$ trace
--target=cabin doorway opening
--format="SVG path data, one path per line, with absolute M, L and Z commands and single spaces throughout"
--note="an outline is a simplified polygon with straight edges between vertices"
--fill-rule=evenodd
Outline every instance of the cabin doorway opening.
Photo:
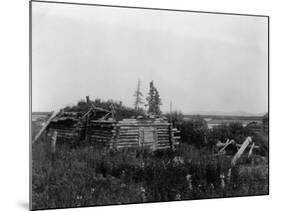
M 157 150 L 158 140 L 157 133 L 157 129 L 152 127 L 142 127 L 144 128 L 139 128 L 139 145 L 142 149 L 151 148 L 154 150 Z

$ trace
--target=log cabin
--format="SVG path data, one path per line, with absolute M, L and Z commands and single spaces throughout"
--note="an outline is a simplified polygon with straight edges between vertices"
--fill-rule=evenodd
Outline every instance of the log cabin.
M 161 116 L 155 117 L 145 117 L 141 116 L 117 120 L 113 116 L 114 112 L 94 107 L 81 117 L 78 117 L 78 114 L 73 113 L 69 114 L 64 113 L 57 116 L 52 120 L 48 127 L 49 134 L 57 130 L 58 143 L 68 143 L 75 144 L 85 140 L 89 143 L 101 145 L 110 149 L 115 149 L 117 150 L 127 148 L 149 149 L 153 151 L 164 149 L 174 149 L 179 144 L 180 138 L 179 131 L 171 125 L 165 117 Z M 97 116 L 97 110 L 99 114 L 99 119 L 94 118 L 93 116 Z M 100 113 L 104 115 L 101 117 Z

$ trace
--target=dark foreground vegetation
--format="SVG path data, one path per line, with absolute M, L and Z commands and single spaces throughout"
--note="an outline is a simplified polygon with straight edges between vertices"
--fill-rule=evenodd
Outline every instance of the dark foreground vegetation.
M 129 203 L 195 199 L 236 196 L 268 194 L 268 161 L 265 156 L 255 155 L 248 159 L 246 155 L 241 158 L 236 166 L 231 168 L 230 163 L 232 156 L 222 155 L 217 155 L 215 148 L 207 147 L 198 147 L 183 142 L 176 151 L 143 152 L 136 150 L 113 151 L 93 145 L 88 145 L 72 148 L 66 145 L 58 145 L 54 156 L 50 151 L 50 144 L 46 142 L 38 142 L 33 148 L 32 190 L 33 196 L 32 203 L 34 209 L 46 208 L 100 205 Z

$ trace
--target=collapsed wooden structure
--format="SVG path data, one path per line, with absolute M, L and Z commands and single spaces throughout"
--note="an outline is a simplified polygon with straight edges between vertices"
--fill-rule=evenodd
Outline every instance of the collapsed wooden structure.
M 223 143 L 220 141 L 218 142 L 216 146 L 220 149 L 217 155 L 221 155 L 226 153 L 226 148 L 232 145 L 236 147 L 237 149 L 237 151 L 232 159 L 231 164 L 233 166 L 235 165 L 237 161 L 242 155 L 247 148 L 250 148 L 248 154 L 248 158 L 250 158 L 252 154 L 254 149 L 259 149 L 259 146 L 256 146 L 252 139 L 252 137 L 248 136 L 241 145 L 235 142 L 235 140 L 231 139 L 233 140 L 227 139 L 228 140 L 224 143 Z
M 114 108 L 110 111 L 93 106 L 84 115 L 79 117 L 78 113 L 72 112 L 60 112 L 56 115 L 51 115 L 52 119 L 49 119 L 46 127 L 48 135 L 57 132 L 57 143 L 69 143 L 74 144 L 85 140 L 90 143 L 98 144 L 111 149 L 134 148 L 149 149 L 153 150 L 173 148 L 174 149 L 179 143 L 180 138 L 179 131 L 171 125 L 165 117 L 145 117 L 141 116 L 134 118 L 130 118 L 119 120 L 114 119 Z M 40 134 L 35 137 L 39 138 Z

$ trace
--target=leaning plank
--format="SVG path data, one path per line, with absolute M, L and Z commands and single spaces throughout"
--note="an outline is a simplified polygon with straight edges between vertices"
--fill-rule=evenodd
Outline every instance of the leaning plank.
M 233 139 L 231 140 L 227 139 L 227 140 L 224 146 L 220 149 L 219 153 L 224 153 L 226 148 L 227 148 L 227 146 L 231 145 L 233 142 L 235 145 L 235 141 Z
M 254 142 L 251 146 L 251 147 L 248 154 L 248 158 L 250 158 L 252 154 L 253 150 L 255 146 L 255 144 Z
M 51 122 L 60 112 L 60 110 L 56 111 L 54 111 L 52 115 L 50 117 L 46 122 L 44 125 L 37 134 L 33 140 L 32 143 L 33 144 L 37 141 L 48 126 Z
M 252 141 L 251 137 L 247 137 L 246 139 L 238 151 L 233 158 L 231 162 L 232 167 L 233 166 L 235 165 L 237 161 L 241 156 L 245 150 Z

